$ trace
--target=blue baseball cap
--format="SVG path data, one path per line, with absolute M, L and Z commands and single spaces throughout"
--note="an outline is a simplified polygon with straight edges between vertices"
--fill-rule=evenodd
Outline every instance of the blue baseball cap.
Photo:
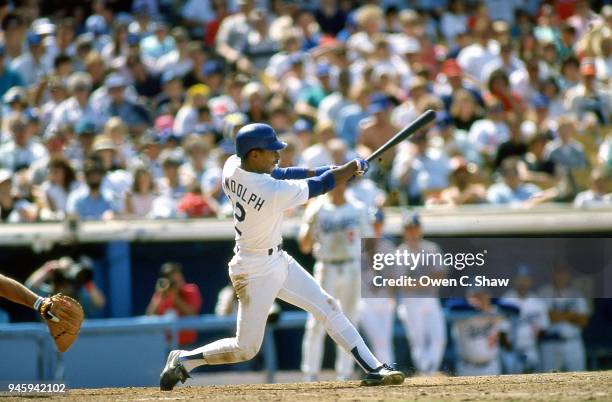
M 420 218 L 418 213 L 414 212 L 415 213 L 410 213 L 404 216 L 403 223 L 403 227 L 413 227 L 411 226 L 420 227 L 421 225 Z
M 204 75 L 221 74 L 223 70 L 222 66 L 220 62 L 215 60 L 210 60 L 205 63 L 202 68 L 202 72 Z
M 30 32 L 27 36 L 27 42 L 29 46 L 32 46 L 39 45 L 42 43 L 43 37 L 42 35 L 36 33 Z
M 387 109 L 391 105 L 391 101 L 387 95 L 383 93 L 373 93 L 370 98 L 370 103 L 367 108 L 367 113 L 372 114 L 381 112 Z
M 88 119 L 81 119 L 76 123 L 75 128 L 75 133 L 78 135 L 95 135 L 96 133 L 96 126 L 94 122 Z
M 548 97 L 542 94 L 536 94 L 532 100 L 532 103 L 533 107 L 538 108 L 548 108 L 550 104 L 550 101 Z
M 293 124 L 292 131 L 295 133 L 307 132 L 311 132 L 313 128 L 312 124 L 307 120 L 302 118 L 303 119 L 299 119 Z

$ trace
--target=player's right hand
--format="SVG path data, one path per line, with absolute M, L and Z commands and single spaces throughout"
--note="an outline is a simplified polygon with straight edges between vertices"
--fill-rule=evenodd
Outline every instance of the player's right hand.
M 369 163 L 364 159 L 360 158 L 357 158 L 354 160 L 357 164 L 357 170 L 354 175 L 363 175 L 368 171 L 369 167 Z

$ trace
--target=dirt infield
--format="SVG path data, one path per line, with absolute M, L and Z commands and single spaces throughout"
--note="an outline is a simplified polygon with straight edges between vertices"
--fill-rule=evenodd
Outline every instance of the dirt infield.
M 44 401 L 146 401 L 157 400 L 248 401 L 322 401 L 339 400 L 348 401 L 363 400 L 378 400 L 454 401 L 612 401 L 612 370 L 602 372 L 572 373 L 562 373 L 485 377 L 417 377 L 407 379 L 404 385 L 400 386 L 365 388 L 358 386 L 358 382 L 329 382 L 217 386 L 190 386 L 177 388 L 175 391 L 163 393 L 154 388 L 128 388 L 78 389 L 72 390 L 65 396 L 45 396 Z M 21 398 L 5 397 L 2 401 L 15 401 Z

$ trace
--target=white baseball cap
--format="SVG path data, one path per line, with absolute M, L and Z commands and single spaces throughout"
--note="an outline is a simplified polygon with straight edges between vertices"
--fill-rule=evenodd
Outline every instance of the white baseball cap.
M 0 183 L 2 183 L 8 180 L 12 180 L 12 172 L 7 169 L 0 169 Z

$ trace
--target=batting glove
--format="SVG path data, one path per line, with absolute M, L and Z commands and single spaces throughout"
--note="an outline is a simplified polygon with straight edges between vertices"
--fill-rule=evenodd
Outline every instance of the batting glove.
M 358 168 L 355 174 L 358 175 L 363 175 L 368 171 L 369 167 L 369 163 L 364 159 L 360 158 L 356 158 L 355 160 L 358 166 Z

